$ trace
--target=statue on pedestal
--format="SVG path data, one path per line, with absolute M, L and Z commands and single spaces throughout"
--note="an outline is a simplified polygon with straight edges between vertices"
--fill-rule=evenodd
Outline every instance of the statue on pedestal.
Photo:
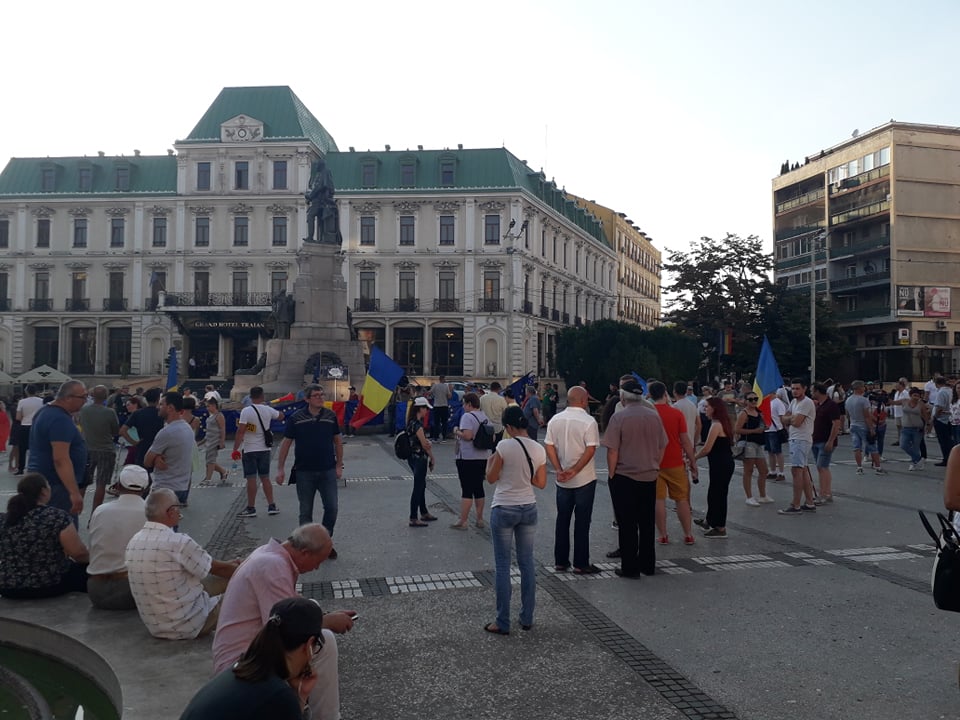
M 292 294 L 280 292 L 273 298 L 273 314 L 276 324 L 276 333 L 275 337 L 278 339 L 289 339 L 291 326 L 295 319 L 296 300 Z
M 303 241 L 309 243 L 342 245 L 342 236 L 339 226 L 339 213 L 334 197 L 335 189 L 331 172 L 326 166 L 325 161 L 321 158 L 314 162 L 308 187 L 304 195 L 308 207 L 307 214 L 307 236 Z

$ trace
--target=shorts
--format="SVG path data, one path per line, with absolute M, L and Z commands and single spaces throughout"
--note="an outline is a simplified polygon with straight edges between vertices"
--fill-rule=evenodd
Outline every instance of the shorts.
M 658 473 L 656 485 L 656 498 L 659 500 L 665 500 L 669 494 L 670 499 L 677 501 L 689 500 L 690 486 L 685 467 L 681 466 L 669 468 L 661 468 Z
M 789 443 L 790 449 L 790 465 L 793 467 L 806 467 L 808 455 L 810 450 L 810 442 L 806 440 L 801 440 L 791 439 Z
M 832 447 L 828 452 L 826 449 L 826 441 L 814 443 L 812 446 L 812 452 L 815 462 L 816 467 L 819 469 L 825 469 L 829 468 L 831 462 L 833 451 Z
M 218 447 L 219 443 L 214 441 L 204 443 L 205 463 L 208 464 L 217 464 L 220 447 Z
M 783 444 L 779 432 L 764 432 L 765 447 L 767 452 L 774 455 L 782 454 L 783 448 Z
M 482 459 L 472 460 L 456 459 L 456 465 L 461 488 L 461 499 L 480 499 L 485 498 L 484 485 L 487 461 Z
M 741 459 L 764 459 L 764 446 L 758 443 L 748 440 L 745 443 L 743 455 L 741 455 Z
M 271 450 L 264 451 L 244 452 L 242 458 L 243 471 L 246 478 L 257 476 L 264 477 L 269 477 L 270 471 Z
M 84 487 L 94 484 L 98 487 L 105 487 L 111 483 L 115 468 L 117 455 L 116 451 L 112 450 L 106 451 L 88 451 L 87 462 L 83 484 Z
M 861 450 L 869 454 L 873 454 L 878 452 L 878 446 L 875 438 L 873 443 L 870 443 L 867 438 L 868 431 L 866 427 L 862 425 L 857 424 L 850 426 L 850 432 L 852 440 L 852 446 L 854 450 Z

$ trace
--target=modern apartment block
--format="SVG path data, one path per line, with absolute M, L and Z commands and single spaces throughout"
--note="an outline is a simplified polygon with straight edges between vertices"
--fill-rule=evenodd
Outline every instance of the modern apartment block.
M 773 202 L 776 281 L 808 294 L 813 281 L 819 296 L 826 294 L 847 339 L 855 351 L 842 368 L 819 368 L 821 375 L 891 380 L 903 375 L 917 381 L 936 372 L 953 373 L 960 369 L 960 323 L 952 319 L 951 294 L 958 285 L 957 262 L 960 257 L 960 128 L 893 121 L 807 157 L 802 165 L 787 168 L 773 180 Z
M 608 208 L 593 201 L 573 196 L 577 203 L 601 221 L 605 232 L 617 254 L 618 266 L 617 289 L 617 320 L 638 325 L 645 329 L 654 329 L 660 325 L 661 315 L 661 251 L 653 245 L 653 238 L 647 235 L 624 213 Z

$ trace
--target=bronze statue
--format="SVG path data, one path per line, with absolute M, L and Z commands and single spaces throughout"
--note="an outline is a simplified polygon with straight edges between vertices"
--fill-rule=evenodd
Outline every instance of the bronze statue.
M 278 339 L 289 339 L 291 326 L 295 319 L 295 315 L 296 301 L 292 294 L 280 292 L 274 297 L 273 304 L 273 314 L 276 324 L 276 332 L 275 337 Z
M 237 370 L 235 374 L 238 375 L 256 375 L 264 370 L 266 363 L 267 355 L 264 351 L 260 356 L 256 365 L 250 368 L 242 369 Z
M 342 236 L 339 226 L 339 212 L 334 197 L 335 189 L 331 172 L 326 166 L 325 161 L 321 158 L 314 162 L 308 187 L 304 195 L 308 206 L 307 215 L 307 236 L 303 241 L 310 243 L 342 245 Z

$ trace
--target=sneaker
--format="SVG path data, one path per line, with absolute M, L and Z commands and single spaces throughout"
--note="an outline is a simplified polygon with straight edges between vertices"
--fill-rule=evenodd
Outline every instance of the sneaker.
M 921 460 L 917 463 L 914 466 L 916 470 L 923 470 L 925 466 L 925 460 L 921 458 Z
M 795 507 L 791 505 L 786 508 L 778 510 L 778 515 L 787 515 L 792 516 L 801 515 L 803 512 L 799 507 Z
M 254 518 L 258 515 L 255 507 L 248 507 L 236 515 L 237 517 L 244 518 Z
M 814 499 L 814 506 L 821 506 L 833 503 L 832 495 L 824 496 L 820 495 Z
M 856 470 L 856 474 L 861 475 L 864 473 L 862 466 L 858 466 Z
M 884 475 L 888 473 L 880 467 L 876 467 L 875 466 L 874 471 L 876 475 Z
M 279 510 L 276 504 L 270 504 L 267 511 L 269 516 L 270 515 L 275 515 L 279 514 Z
M 777 481 L 781 481 L 785 480 L 785 474 L 782 472 L 777 471 Z
M 758 498 L 758 502 L 761 504 L 769 504 L 774 502 L 775 501 L 771 498 L 767 496 L 762 496 Z
M 716 539 L 727 539 L 727 532 L 716 528 L 712 528 L 704 532 L 703 534 L 705 538 Z
M 769 472 L 767 476 L 768 481 L 769 480 L 774 480 L 777 478 L 777 474 L 774 472 Z
M 684 544 L 690 546 L 688 545 L 693 545 L 695 544 L 695 540 L 694 536 L 690 535 L 684 537 Z
M 328 557 L 328 559 L 334 560 L 338 558 L 338 554 L 336 549 L 332 548 Z
M 693 521 L 697 526 L 706 529 L 711 529 L 705 518 L 698 518 Z
M 658 537 L 657 542 L 658 544 L 665 545 L 669 544 L 669 540 L 668 536 L 664 536 Z
M 612 559 L 616 559 L 621 558 L 621 552 L 619 548 L 614 550 L 606 553 L 606 557 Z
M 918 468 L 916 464 L 910 463 L 908 466 L 908 471 L 914 471 Z
M 760 503 L 757 499 L 752 497 L 748 497 L 745 501 L 745 504 L 749 506 L 758 506 L 761 504 Z
M 880 458 L 881 462 L 886 462 L 887 458 L 886 460 L 885 456 L 881 455 Z
M 816 505 L 809 505 L 805 504 L 800 507 L 801 512 L 816 512 Z

